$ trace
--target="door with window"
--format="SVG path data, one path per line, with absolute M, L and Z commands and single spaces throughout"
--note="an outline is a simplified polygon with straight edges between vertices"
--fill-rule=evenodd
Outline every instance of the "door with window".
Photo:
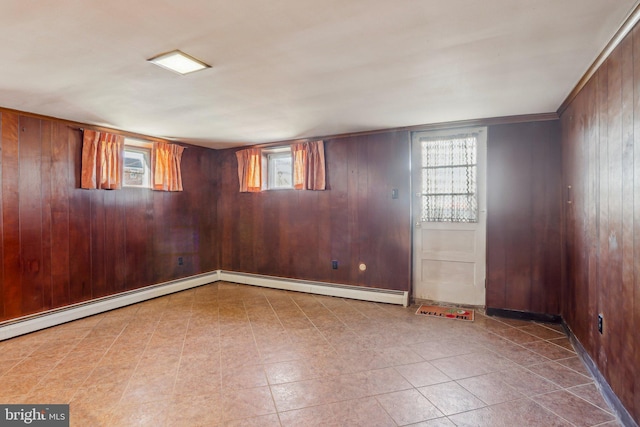
M 469 305 L 485 305 L 486 240 L 486 128 L 468 128 L 445 131 L 417 132 L 412 135 L 412 176 L 414 193 L 413 278 L 414 298 Z

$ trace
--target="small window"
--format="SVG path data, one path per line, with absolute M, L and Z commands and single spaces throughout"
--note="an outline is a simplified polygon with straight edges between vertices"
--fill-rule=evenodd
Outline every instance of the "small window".
M 266 184 L 268 189 L 289 189 L 293 188 L 293 183 L 292 156 L 290 147 L 280 147 L 276 148 L 263 150 L 263 172 L 264 170 L 263 180 Z
M 151 188 L 151 176 L 150 169 L 152 143 L 129 139 L 125 139 L 124 156 L 124 169 L 123 186 L 128 187 Z
M 421 221 L 426 222 L 478 222 L 477 176 L 477 134 L 454 135 L 446 137 L 419 136 L 421 147 L 422 180 L 421 184 L 422 214 Z

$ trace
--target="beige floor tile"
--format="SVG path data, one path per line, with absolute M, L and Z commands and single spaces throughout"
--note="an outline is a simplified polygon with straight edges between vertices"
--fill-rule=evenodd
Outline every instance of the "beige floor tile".
M 222 387 L 223 390 L 253 388 L 267 385 L 268 384 L 264 369 L 262 365 L 249 365 L 251 366 L 237 367 L 223 370 L 221 375 Z
M 193 426 L 214 426 L 219 425 L 222 421 L 222 396 L 218 393 L 211 393 L 210 395 L 204 396 L 179 396 L 166 401 L 166 426 L 182 426 L 186 427 Z
M 441 417 L 443 418 L 438 418 L 409 425 L 411 427 L 455 427 L 455 424 L 446 417 Z
M 238 420 L 233 420 L 227 421 L 222 424 L 225 427 L 280 427 L 281 425 L 277 414 L 270 414 L 269 415 L 265 415 L 251 418 L 247 418 Z
M 390 426 L 411 424 L 416 426 L 489 425 L 567 425 L 569 420 L 581 426 L 581 415 L 589 414 L 606 426 L 618 425 L 605 402 L 559 326 L 484 316 L 479 311 L 475 322 L 457 322 L 414 315 L 417 307 L 404 307 L 218 282 L 0 342 L 0 399 L 4 403 L 70 403 L 72 426 L 134 425 L 177 426 Z
M 486 404 L 492 405 L 522 398 L 525 396 L 506 383 L 501 379 L 502 372 L 495 373 L 458 380 L 458 383 L 467 390 L 472 393 Z
M 454 380 L 481 375 L 501 370 L 512 368 L 517 366 L 515 363 L 494 353 L 482 352 L 475 353 L 435 360 L 430 363 Z
M 557 427 L 572 427 L 570 423 L 542 407 L 529 399 L 523 399 L 515 401 L 508 402 L 458 414 L 449 417 L 454 424 L 459 427 L 484 427 L 507 426 L 534 426 Z
M 350 381 L 352 385 L 363 391 L 363 396 L 369 396 L 412 388 L 412 386 L 398 371 L 393 368 L 386 368 L 377 370 L 365 371 L 343 376 Z
M 541 376 L 525 368 L 514 368 L 516 369 L 507 370 L 492 374 L 507 384 L 520 393 L 526 396 L 532 396 L 558 390 L 560 386 Z
M 573 387 L 566 390 L 581 398 L 591 403 L 608 412 L 611 412 L 611 410 L 606 402 L 603 397 L 601 393 L 594 383 Z
M 548 338 L 548 342 L 562 347 L 570 351 L 575 352 L 575 350 L 567 337 L 561 337 L 563 338 L 549 339 Z
M 564 388 L 591 383 L 593 380 L 589 377 L 578 373 L 566 367 L 555 362 L 548 362 L 541 364 L 531 366 L 527 368 L 531 371 Z
M 549 359 L 554 360 L 563 359 L 575 356 L 576 354 L 575 352 L 547 341 L 538 341 L 540 342 L 527 343 L 522 346 L 526 348 Z
M 375 397 L 381 405 L 398 425 L 406 425 L 444 416 L 431 402 L 415 389 L 410 389 L 381 395 Z
M 519 330 L 530 334 L 542 339 L 549 340 L 551 339 L 566 338 L 566 335 L 562 332 L 552 328 L 550 328 L 540 324 L 533 324 L 528 326 L 518 327 Z
M 405 365 L 394 368 L 415 387 L 421 387 L 439 383 L 447 382 L 452 379 L 429 362 L 420 362 L 420 363 Z
M 222 395 L 222 408 L 223 420 L 226 421 L 257 417 L 258 416 L 277 413 L 269 387 L 258 387 L 258 388 L 235 390 L 225 390 Z
M 486 406 L 484 402 L 479 399 L 473 394 L 460 385 L 455 382 L 444 383 L 420 388 L 417 390 L 428 399 L 432 403 L 444 414 L 448 416 L 454 414 L 480 408 Z
M 338 425 L 346 427 L 351 426 L 393 427 L 395 426 L 394 420 L 390 416 L 374 397 L 368 397 L 352 400 L 348 400 L 334 403 L 330 405 L 335 420 L 339 421 Z
M 324 404 L 322 405 L 314 406 L 300 409 L 282 412 L 279 413 L 280 420 L 282 427 L 296 427 L 300 426 L 311 427 L 338 427 L 341 425 L 341 421 L 337 419 L 330 404 Z
M 588 370 L 582 361 L 578 356 L 573 356 L 575 357 L 570 357 L 566 359 L 562 359 L 556 360 L 556 362 L 573 370 L 581 374 L 587 376 L 591 376 Z
M 169 426 L 166 422 L 169 414 L 168 409 L 168 402 L 165 400 L 158 400 L 150 402 L 132 404 L 125 401 L 115 406 L 106 417 L 106 425 L 113 426 Z
M 614 421 L 615 417 L 609 413 L 565 390 L 561 390 L 547 394 L 534 397 L 535 401 L 551 411 L 579 427 L 585 427 L 597 425 L 605 422 Z
M 442 341 L 427 341 L 408 346 L 423 358 L 428 361 L 444 358 L 472 353 L 479 350 L 480 346 L 470 343 L 460 342 L 454 339 L 450 339 Z
M 535 342 L 541 340 L 541 338 L 523 331 L 517 328 L 507 329 L 497 330 L 492 332 L 504 338 L 517 344 L 522 344 Z

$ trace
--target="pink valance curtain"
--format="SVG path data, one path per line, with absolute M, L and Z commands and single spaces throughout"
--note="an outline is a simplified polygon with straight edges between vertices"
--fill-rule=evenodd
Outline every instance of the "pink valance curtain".
M 262 190 L 262 157 L 261 150 L 255 148 L 237 151 L 236 154 L 238 165 L 238 173 L 240 192 L 258 192 Z
M 153 189 L 163 191 L 183 191 L 181 172 L 181 160 L 184 149 L 181 145 L 171 144 L 164 142 L 155 142 L 153 148 Z
M 293 170 L 294 180 L 294 189 L 317 190 L 325 190 L 326 184 L 324 146 L 323 140 L 314 142 L 296 143 L 292 145 Z
M 123 166 L 124 148 L 124 136 L 90 130 L 84 130 L 83 135 L 82 161 L 81 168 L 81 188 L 88 189 L 120 189 L 122 186 Z

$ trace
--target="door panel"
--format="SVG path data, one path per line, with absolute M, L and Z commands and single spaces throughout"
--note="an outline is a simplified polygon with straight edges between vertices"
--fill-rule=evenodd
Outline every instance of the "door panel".
M 459 304 L 478 305 L 485 305 L 486 242 L 486 128 L 474 128 L 442 132 L 422 132 L 414 133 L 412 141 L 413 158 L 412 173 L 414 196 L 414 260 L 414 298 Z M 423 140 L 428 139 L 444 139 L 462 134 L 472 134 L 476 136 L 476 168 L 475 193 L 477 197 L 477 222 L 428 221 L 424 220 L 422 209 L 426 190 L 422 189 L 423 152 Z

